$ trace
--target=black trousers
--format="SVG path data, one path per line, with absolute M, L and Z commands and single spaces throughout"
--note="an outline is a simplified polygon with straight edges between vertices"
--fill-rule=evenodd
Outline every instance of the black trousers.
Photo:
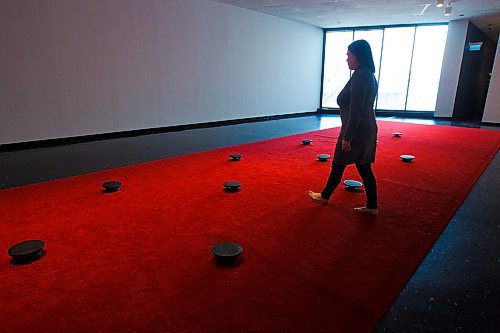
M 371 167 L 371 164 L 356 164 L 357 170 L 363 181 L 367 198 L 367 202 L 366 207 L 372 209 L 377 209 L 377 195 L 376 180 Z M 331 172 L 328 179 L 327 183 L 324 189 L 321 194 L 322 198 L 329 199 L 333 193 L 340 183 L 343 174 L 346 167 L 345 165 L 340 165 L 333 162 Z

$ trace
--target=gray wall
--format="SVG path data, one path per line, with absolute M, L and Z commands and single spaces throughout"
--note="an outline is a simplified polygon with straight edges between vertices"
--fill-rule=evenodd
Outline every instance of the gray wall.
M 206 0 L 0 0 L 0 129 L 0 144 L 149 128 L 270 115 L 315 111 L 319 104 L 323 30 L 308 25 Z
M 484 114 L 483 115 L 483 121 L 485 122 L 500 123 L 500 41 L 497 37 L 497 46 L 495 60 L 493 67 L 492 75 L 488 91 Z
M 469 20 L 460 20 L 456 21 L 450 21 L 448 27 L 448 31 L 443 60 L 435 111 L 434 115 L 437 117 L 450 117 L 453 115 L 453 111 L 460 72 L 467 31 Z

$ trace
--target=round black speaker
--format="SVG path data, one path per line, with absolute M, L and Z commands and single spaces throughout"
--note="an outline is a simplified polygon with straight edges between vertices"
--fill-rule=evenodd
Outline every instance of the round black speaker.
M 235 263 L 238 258 L 239 258 L 243 251 L 243 247 L 239 244 L 231 242 L 222 242 L 214 245 L 211 250 L 216 259 L 219 264 L 229 265 Z
M 240 154 L 232 154 L 228 157 L 230 157 L 231 161 L 240 161 L 242 157 L 242 155 Z
M 228 182 L 224 182 L 223 185 L 224 187 L 226 192 L 237 192 L 239 189 L 241 185 L 241 183 L 237 181 L 226 181 Z
M 102 184 L 102 188 L 103 187 L 105 192 L 109 193 L 118 191 L 121 189 L 122 183 L 118 181 L 107 181 Z
M 330 157 L 330 155 L 326 154 L 321 154 L 317 155 L 317 157 L 318 161 L 323 162 L 327 162 Z
M 14 260 L 19 261 L 27 261 L 39 258 L 42 256 L 42 252 L 46 244 L 41 240 L 27 240 L 16 244 L 12 246 L 8 249 L 8 253 Z
M 359 192 L 360 188 L 364 185 L 360 182 L 355 180 L 345 180 L 344 183 L 346 185 L 345 189 L 348 191 L 353 192 Z
M 400 157 L 402 162 L 409 163 L 413 162 L 413 161 L 415 158 L 415 156 L 411 155 L 401 155 Z

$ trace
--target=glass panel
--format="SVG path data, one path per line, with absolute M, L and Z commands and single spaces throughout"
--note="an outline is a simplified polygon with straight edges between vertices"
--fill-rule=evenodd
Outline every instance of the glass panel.
M 383 30 L 381 28 L 376 30 L 356 30 L 354 34 L 354 40 L 364 39 L 369 43 L 371 48 L 376 71 L 375 76 L 378 80 L 378 75 L 380 64 L 380 59 L 381 55 L 382 45 Z
M 448 28 L 445 24 L 438 26 L 423 26 L 417 27 L 416 33 L 413 59 L 410 78 L 410 82 L 407 105 L 406 109 L 414 111 L 435 111 L 440 76 Z
M 337 116 L 330 117 L 323 115 L 322 116 L 320 119 L 320 129 L 325 129 L 337 127 L 341 127 L 341 120 L 340 116 L 337 115 Z
M 406 100 L 412 52 L 415 27 L 402 27 L 398 28 L 389 28 L 385 29 L 382 56 L 382 62 L 380 72 L 380 76 L 377 109 L 394 110 L 405 110 L 405 106 Z
M 323 83 L 323 92 L 322 107 L 335 108 L 339 108 L 336 100 L 338 95 L 350 78 L 350 72 L 348 68 L 346 60 L 347 48 L 349 44 L 353 42 L 353 32 L 352 31 L 335 31 L 326 33 L 325 50 L 324 78 Z

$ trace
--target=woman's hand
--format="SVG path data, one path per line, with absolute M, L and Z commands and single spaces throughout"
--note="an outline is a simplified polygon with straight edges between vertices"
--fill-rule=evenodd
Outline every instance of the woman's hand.
M 347 152 L 351 150 L 351 143 L 350 141 L 342 140 L 342 150 Z

